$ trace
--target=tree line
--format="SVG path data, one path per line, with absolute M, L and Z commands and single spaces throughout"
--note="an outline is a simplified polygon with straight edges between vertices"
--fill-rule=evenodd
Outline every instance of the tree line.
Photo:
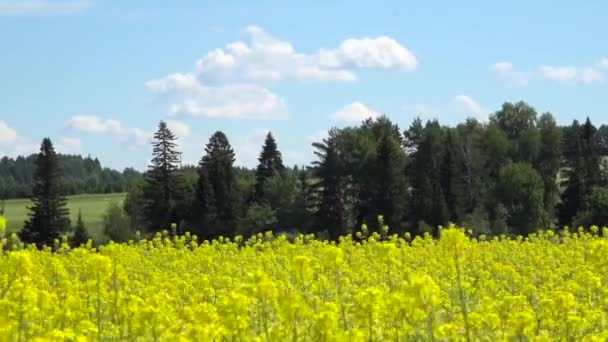
M 152 163 L 142 177 L 132 183 L 122 208 L 113 205 L 104 219 L 107 234 L 114 240 L 132 239 L 137 229 L 146 234 L 168 229 L 176 233 L 193 232 L 202 239 L 239 235 L 248 236 L 264 231 L 313 233 L 332 239 L 359 229 L 364 224 L 369 231 L 380 231 L 385 224 L 395 233 L 436 234 L 438 227 L 453 223 L 470 228 L 477 234 L 500 234 L 525 235 L 540 229 L 554 229 L 566 226 L 608 225 L 608 170 L 604 156 L 608 154 L 608 130 L 605 125 L 596 128 L 588 118 L 582 123 L 576 120 L 567 126 L 559 126 L 551 113 L 537 114 L 534 108 L 523 102 L 506 103 L 485 122 L 469 119 L 453 127 L 442 125 L 436 120 L 423 121 L 417 118 L 404 130 L 385 116 L 367 119 L 357 126 L 330 129 L 327 138 L 313 144 L 316 160 L 307 167 L 288 167 L 284 165 L 278 144 L 270 131 L 262 145 L 256 170 L 234 167 L 235 154 L 226 135 L 220 131 L 213 134 L 204 148 L 198 165 L 180 167 L 177 138 L 162 120 L 154 136 Z M 21 236 L 25 241 L 48 242 L 70 226 L 59 218 L 66 217 L 64 199 L 49 200 L 50 192 L 61 190 L 47 185 L 33 188 L 35 205 Z M 37 159 L 37 182 L 59 181 L 58 162 L 41 162 L 52 156 L 45 140 Z M 36 238 L 32 233 L 46 230 L 54 233 Z M 36 211 L 40 206 L 51 206 L 57 209 Z
M 132 168 L 127 168 L 121 172 L 102 166 L 98 158 L 84 157 L 77 155 L 68 155 L 56 154 L 61 167 L 62 185 L 62 192 L 66 195 L 111 193 L 126 192 L 134 180 L 141 177 L 141 173 Z M 0 199 L 27 198 L 32 197 L 33 189 L 36 154 L 25 156 L 19 156 L 14 159 L 5 156 L 0 159 Z

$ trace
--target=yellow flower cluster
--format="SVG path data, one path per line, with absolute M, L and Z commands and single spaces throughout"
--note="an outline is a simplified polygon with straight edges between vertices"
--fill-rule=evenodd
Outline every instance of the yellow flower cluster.
M 465 230 L 450 227 L 443 230 L 439 239 L 371 233 L 364 240 L 344 236 L 339 243 L 319 241 L 309 236 L 298 236 L 291 242 L 284 236 L 259 235 L 247 241 L 241 239 L 200 242 L 188 235 L 173 238 L 159 234 L 154 239 L 124 244 L 109 244 L 97 250 L 89 247 L 71 249 L 64 245 L 55 250 L 20 249 L 5 241 L 0 257 L 0 341 L 358 341 L 557 341 L 607 341 L 608 337 L 608 241 L 596 226 L 589 232 L 567 233 L 542 232 L 525 238 L 471 238 Z

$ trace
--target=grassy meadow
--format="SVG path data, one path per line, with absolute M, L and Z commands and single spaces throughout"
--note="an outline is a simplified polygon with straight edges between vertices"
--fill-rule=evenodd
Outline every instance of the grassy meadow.
M 72 224 L 75 224 L 79 210 L 82 212 L 83 220 L 87 229 L 93 238 L 97 241 L 103 238 L 102 227 L 102 216 L 110 202 L 122 203 L 125 197 L 125 193 L 119 193 L 115 194 L 100 194 L 68 196 L 68 204 Z M 5 215 L 8 221 L 8 225 L 7 229 L 12 232 L 20 230 L 24 222 L 27 219 L 28 207 L 32 205 L 30 199 L 15 199 L 5 201 Z

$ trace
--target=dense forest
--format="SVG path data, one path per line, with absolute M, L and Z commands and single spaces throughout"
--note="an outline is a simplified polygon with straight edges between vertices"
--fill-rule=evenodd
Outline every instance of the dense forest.
M 77 155 L 64 155 L 58 154 L 58 158 L 62 168 L 62 179 L 63 191 L 65 195 L 126 192 L 134 180 L 141 177 L 141 173 L 132 168 L 128 168 L 121 172 L 103 167 L 97 158 L 84 157 Z M 14 159 L 5 156 L 0 159 L 0 198 L 4 199 L 32 197 L 32 188 L 35 169 L 35 161 L 38 155 L 34 154 L 26 157 L 20 156 Z
M 253 170 L 234 167 L 235 154 L 226 135 L 219 131 L 211 135 L 198 165 L 179 167 L 179 146 L 173 133 L 162 120 L 154 137 L 152 162 L 148 170 L 141 176 L 131 169 L 122 173 L 100 168 L 99 161 L 68 156 L 60 156 L 65 193 L 127 190 L 124 208 L 112 206 L 104 218 L 107 236 L 116 241 L 132 239 L 137 230 L 144 234 L 166 229 L 181 233 L 189 230 L 202 239 L 239 235 L 248 236 L 265 231 L 314 233 L 332 239 L 365 227 L 367 231 L 380 231 L 388 225 L 393 233 L 436 234 L 438 227 L 454 223 L 471 228 L 475 234 L 506 235 L 525 235 L 540 229 L 553 229 L 565 226 L 608 225 L 608 167 L 604 166 L 608 152 L 608 126 L 597 127 L 587 118 L 583 123 L 575 120 L 568 126 L 559 126 L 550 112 L 539 114 L 525 102 L 506 103 L 485 122 L 469 119 L 453 127 L 442 125 L 436 120 L 423 121 L 417 118 L 404 130 L 385 116 L 367 119 L 358 126 L 330 129 L 327 138 L 313 144 L 317 158 L 310 166 L 290 168 L 283 163 L 279 145 L 270 132 L 261 145 L 257 168 Z M 5 176 L 9 160 L 4 158 L 0 175 Z

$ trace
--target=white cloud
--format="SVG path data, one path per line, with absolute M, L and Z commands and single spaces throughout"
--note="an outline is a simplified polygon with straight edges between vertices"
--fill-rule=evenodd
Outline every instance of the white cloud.
M 592 67 L 586 67 L 581 70 L 579 78 L 580 82 L 584 84 L 599 83 L 603 83 L 604 79 L 604 78 L 603 74 Z
M 17 140 L 18 136 L 17 131 L 9 126 L 4 121 L 0 121 L 0 145 L 6 145 L 14 143 Z
M 121 122 L 117 120 L 111 119 L 103 119 L 97 116 L 91 115 L 78 115 L 72 117 L 66 124 L 66 126 L 74 130 L 82 132 L 91 133 L 99 133 L 120 134 L 123 132 L 123 128 Z
M 329 50 L 320 50 L 317 57 L 321 66 L 332 68 L 373 69 L 391 69 L 412 70 L 416 69 L 418 62 L 414 54 L 391 37 L 383 36 L 375 38 L 367 38 L 357 39 L 353 38 L 345 40 L 337 49 Z
M 375 118 L 379 116 L 379 113 L 369 108 L 362 103 L 357 101 L 352 103 L 345 106 L 330 116 L 333 121 L 347 123 L 351 124 L 358 123 L 362 122 L 368 118 Z
M 0 16 L 47 16 L 70 15 L 83 11 L 93 5 L 93 0 L 0 0 Z
M 500 79 L 508 85 L 510 86 L 525 87 L 528 83 L 529 74 L 524 72 L 517 71 L 512 63 L 508 62 L 499 62 L 492 65 L 492 69 Z
M 67 154 L 81 154 L 82 150 L 82 143 L 80 138 L 68 137 L 61 137 L 56 145 L 56 149 L 58 153 Z
M 129 128 L 124 126 L 120 121 L 113 119 L 105 119 L 95 115 L 76 115 L 69 119 L 64 126 L 70 130 L 83 133 L 98 134 L 106 134 L 114 137 L 124 144 L 132 148 L 145 145 L 149 140 L 151 135 L 139 128 Z
M 595 83 L 602 83 L 604 79 L 602 73 L 592 67 L 577 68 L 572 66 L 562 66 L 540 65 L 539 70 L 542 77 L 549 80 L 553 80 L 566 83 L 590 84 Z
M 190 127 L 186 124 L 180 121 L 174 120 L 167 120 L 167 125 L 172 132 L 179 138 L 182 139 L 190 137 L 191 131 Z
M 465 95 L 457 95 L 452 100 L 453 107 L 456 114 L 462 114 L 470 117 L 474 117 L 478 119 L 483 121 L 487 120 L 490 111 L 482 106 L 469 96 Z
M 574 81 L 577 76 L 577 71 L 575 67 L 567 66 L 562 66 L 540 65 L 539 70 L 540 74 L 545 78 L 551 80 L 555 80 L 564 82 L 567 81 Z
M 0 155 L 5 155 L 13 157 L 20 155 L 27 155 L 34 153 L 38 150 L 38 145 L 34 143 L 27 138 L 20 135 L 15 129 L 11 127 L 4 121 L 0 121 Z
M 596 63 L 596 67 L 590 66 L 577 67 L 575 66 L 560 66 L 544 64 L 539 66 L 536 70 L 526 72 L 518 71 L 512 63 L 508 62 L 499 62 L 492 65 L 492 69 L 499 78 L 503 82 L 510 86 L 526 86 L 531 78 L 542 79 L 568 84 L 573 84 L 586 85 L 604 82 L 604 75 L 598 68 L 608 67 L 608 58 L 603 58 Z
M 355 71 L 362 69 L 390 69 L 410 71 L 416 68 L 418 62 L 415 56 L 405 47 L 392 38 L 384 36 L 374 38 L 346 39 L 335 49 L 320 49 L 314 53 L 297 52 L 293 45 L 288 41 L 276 38 L 258 26 L 251 26 L 244 29 L 250 40 L 246 42 L 239 41 L 230 43 L 224 47 L 212 50 L 196 62 L 194 69 L 188 73 L 174 73 L 158 79 L 146 82 L 146 86 L 150 92 L 168 102 L 169 115 L 185 114 L 197 117 L 239 119 L 282 119 L 288 116 L 287 106 L 284 99 L 271 91 L 263 83 L 291 80 L 300 81 L 356 81 Z
M 190 75 L 174 74 L 161 79 L 146 82 L 146 86 L 152 93 L 166 98 L 170 103 L 169 114 L 173 116 L 181 114 L 185 114 L 196 117 L 239 119 L 285 119 L 288 115 L 288 110 L 284 99 L 265 88 L 254 84 L 237 84 L 211 87 L 202 84 Z

